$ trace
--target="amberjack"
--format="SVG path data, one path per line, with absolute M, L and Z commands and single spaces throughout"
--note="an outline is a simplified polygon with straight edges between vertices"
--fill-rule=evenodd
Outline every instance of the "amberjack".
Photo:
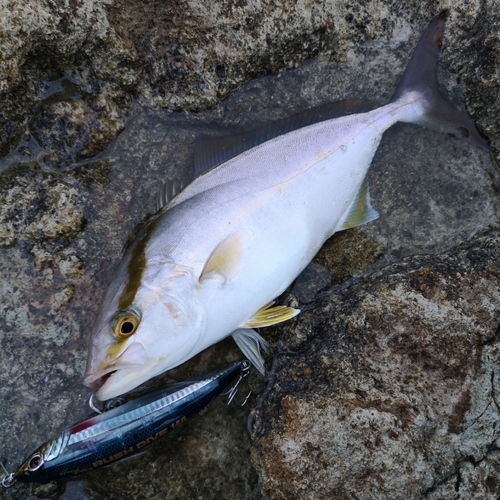
M 463 139 L 478 147 L 488 149 L 487 141 L 479 134 L 473 121 L 449 103 L 437 87 L 437 61 L 447 14 L 442 13 L 434 19 L 421 38 L 390 102 L 373 110 L 332 118 L 319 114 L 317 122 L 277 131 L 265 140 L 256 140 L 254 135 L 249 148 L 236 147 L 236 155 L 230 158 L 222 154 L 217 165 L 206 169 L 174 197 L 162 195 L 158 211 L 142 229 L 126 251 L 103 300 L 93 328 L 85 377 L 85 385 L 99 388 L 96 397 L 103 400 L 121 395 L 151 378 L 184 362 L 208 347 L 231 335 L 247 357 L 263 373 L 265 364 L 260 349 L 266 349 L 266 342 L 254 329 L 272 325 L 294 317 L 299 311 L 273 302 L 293 281 L 312 259 L 326 240 L 336 232 L 374 220 L 379 215 L 371 205 L 366 175 L 384 132 L 397 122 L 413 123 Z

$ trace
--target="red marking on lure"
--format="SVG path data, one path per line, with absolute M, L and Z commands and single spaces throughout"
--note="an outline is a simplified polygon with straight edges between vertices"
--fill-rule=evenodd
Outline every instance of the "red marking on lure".
M 92 426 L 96 423 L 97 423 L 98 419 L 99 418 L 96 417 L 89 419 L 78 424 L 77 424 L 71 428 L 70 429 L 70 434 L 72 435 L 84 430 Z

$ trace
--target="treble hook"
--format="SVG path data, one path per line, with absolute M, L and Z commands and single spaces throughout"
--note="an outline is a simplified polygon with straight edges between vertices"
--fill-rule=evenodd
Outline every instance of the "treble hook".
M 242 362 L 243 368 L 239 375 L 238 379 L 234 385 L 230 390 L 224 393 L 228 395 L 227 403 L 225 404 L 229 405 L 232 403 L 238 391 L 238 387 L 243 379 L 248 376 L 251 365 L 250 361 L 244 360 Z M 251 390 L 241 405 L 244 406 L 247 402 L 252 392 Z
M 3 477 L 1 482 L 2 486 L 6 488 L 10 488 L 16 481 L 14 477 L 14 473 L 9 473 L 6 469 L 4 465 L 5 458 L 4 457 L 0 457 L 0 465 L 4 472 L 5 472 L 5 476 Z

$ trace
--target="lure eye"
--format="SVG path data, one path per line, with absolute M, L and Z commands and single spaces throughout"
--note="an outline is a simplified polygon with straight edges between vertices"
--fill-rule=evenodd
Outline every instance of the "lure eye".
M 31 471 L 36 471 L 44 462 L 43 456 L 39 454 L 34 454 L 30 459 L 28 463 L 28 466 Z
M 114 321 L 112 328 L 113 333 L 117 339 L 123 339 L 128 337 L 132 335 L 136 330 L 140 322 L 140 316 L 136 312 L 132 310 L 122 312 L 118 313 Z

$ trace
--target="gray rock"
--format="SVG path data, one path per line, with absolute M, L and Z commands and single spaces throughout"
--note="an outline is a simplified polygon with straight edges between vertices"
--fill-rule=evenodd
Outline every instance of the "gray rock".
M 298 326 L 285 326 L 280 342 L 283 352 L 274 362 L 275 380 L 268 395 L 256 413 L 253 458 L 265 495 L 270 498 L 452 498 L 457 494 L 464 498 L 498 498 L 500 487 L 497 479 L 500 406 L 499 369 L 500 232 L 496 228 L 440 256 L 413 256 L 387 267 L 354 284 L 346 284 L 317 302 L 317 307 L 303 315 Z M 302 339 L 307 329 L 307 342 L 297 343 L 297 328 Z
M 0 89 L 3 104 L 0 125 L 3 153 L 24 145 L 18 141 L 32 127 L 49 166 L 62 166 L 94 154 L 112 140 L 123 128 L 133 95 L 143 103 L 175 110 L 202 110 L 211 107 L 248 79 L 294 67 L 313 57 L 361 67 L 371 49 L 379 49 L 386 40 L 392 51 L 387 60 L 395 77 L 406 62 L 409 36 L 412 46 L 430 17 L 428 5 L 415 4 L 388 8 L 382 1 L 367 5 L 336 2 L 327 7 L 320 3 L 290 4 L 285 10 L 274 4 L 191 2 L 116 2 L 111 6 L 102 0 L 86 0 L 78 4 L 67 2 L 52 4 L 33 0 L 26 5 L 12 2 L 3 5 L 1 14 Z M 449 90 L 464 90 L 468 108 L 496 144 L 496 126 L 498 122 L 495 85 L 499 75 L 495 59 L 498 49 L 496 3 L 491 1 L 491 6 L 456 4 L 451 12 L 444 55 L 456 77 L 445 82 Z M 347 97 L 377 88 L 376 97 L 386 97 L 394 87 L 384 88 L 383 66 L 378 59 L 363 67 L 370 72 L 372 82 L 366 84 L 354 79 L 349 79 L 347 93 L 336 86 L 334 98 Z M 72 82 L 81 101 L 38 108 L 54 89 L 47 83 L 58 78 Z M 76 144 L 67 132 L 84 128 Z M 55 137 L 53 126 L 59 124 L 60 138 Z M 435 14 L 443 7 L 435 4 Z
M 28 171 L 26 174 L 17 176 L 14 182 L 4 189 L 0 196 L 0 204 L 3 208 L 0 212 L 0 247 L 9 247 L 16 243 L 19 238 L 39 242 L 50 241 L 71 240 L 82 231 L 85 225 L 85 216 L 83 210 L 83 200 L 77 186 L 67 178 L 64 183 L 50 175 L 45 175 L 40 172 L 35 175 Z
M 137 84 L 141 71 L 136 62 L 137 55 L 132 44 L 119 38 L 110 26 L 106 10 L 107 2 L 100 0 L 86 0 L 79 3 L 32 1 L 23 3 L 8 1 L 0 5 L 0 96 L 3 102 L 0 117 L 1 155 L 23 147 L 23 134 L 29 133 L 24 142 L 32 142 L 29 132 L 35 133 L 34 145 L 43 149 L 43 155 L 38 161 L 48 160 L 49 165 L 63 166 L 79 159 L 94 155 L 107 145 L 123 128 L 126 115 L 131 102 L 130 90 Z M 69 99 L 72 94 L 78 94 L 77 100 Z
M 90 393 L 81 383 L 90 324 L 130 231 L 154 208 L 157 186 L 166 178 L 190 179 L 195 135 L 200 132 L 218 134 L 255 126 L 331 100 L 362 97 L 388 101 L 421 32 L 442 3 L 309 3 L 183 2 L 47 2 L 5 3 L 0 7 L 0 154 L 0 415 L 0 450 L 13 466 L 42 441 L 90 414 L 85 403 Z M 421 128 L 401 125 L 386 133 L 369 174 L 373 202 L 382 217 L 365 227 L 335 235 L 285 299 L 304 310 L 294 323 L 262 331 L 274 349 L 294 352 L 276 357 L 266 400 L 257 406 L 252 449 L 244 430 L 248 408 L 225 408 L 221 400 L 208 412 L 140 458 L 67 484 L 35 488 L 36 495 L 66 498 L 281 498 L 422 498 L 496 498 L 498 491 L 497 410 L 498 232 L 473 237 L 498 221 L 498 169 L 488 156 Z M 457 103 L 463 102 L 490 137 L 496 156 L 499 150 L 498 2 L 453 4 L 443 44 L 441 81 L 447 94 Z M 238 358 L 239 352 L 229 339 L 154 383 L 188 378 Z M 27 498 L 29 488 L 21 485 L 0 492 L 0 498 Z M 255 376 L 248 382 L 257 395 L 265 389 L 266 380 Z

